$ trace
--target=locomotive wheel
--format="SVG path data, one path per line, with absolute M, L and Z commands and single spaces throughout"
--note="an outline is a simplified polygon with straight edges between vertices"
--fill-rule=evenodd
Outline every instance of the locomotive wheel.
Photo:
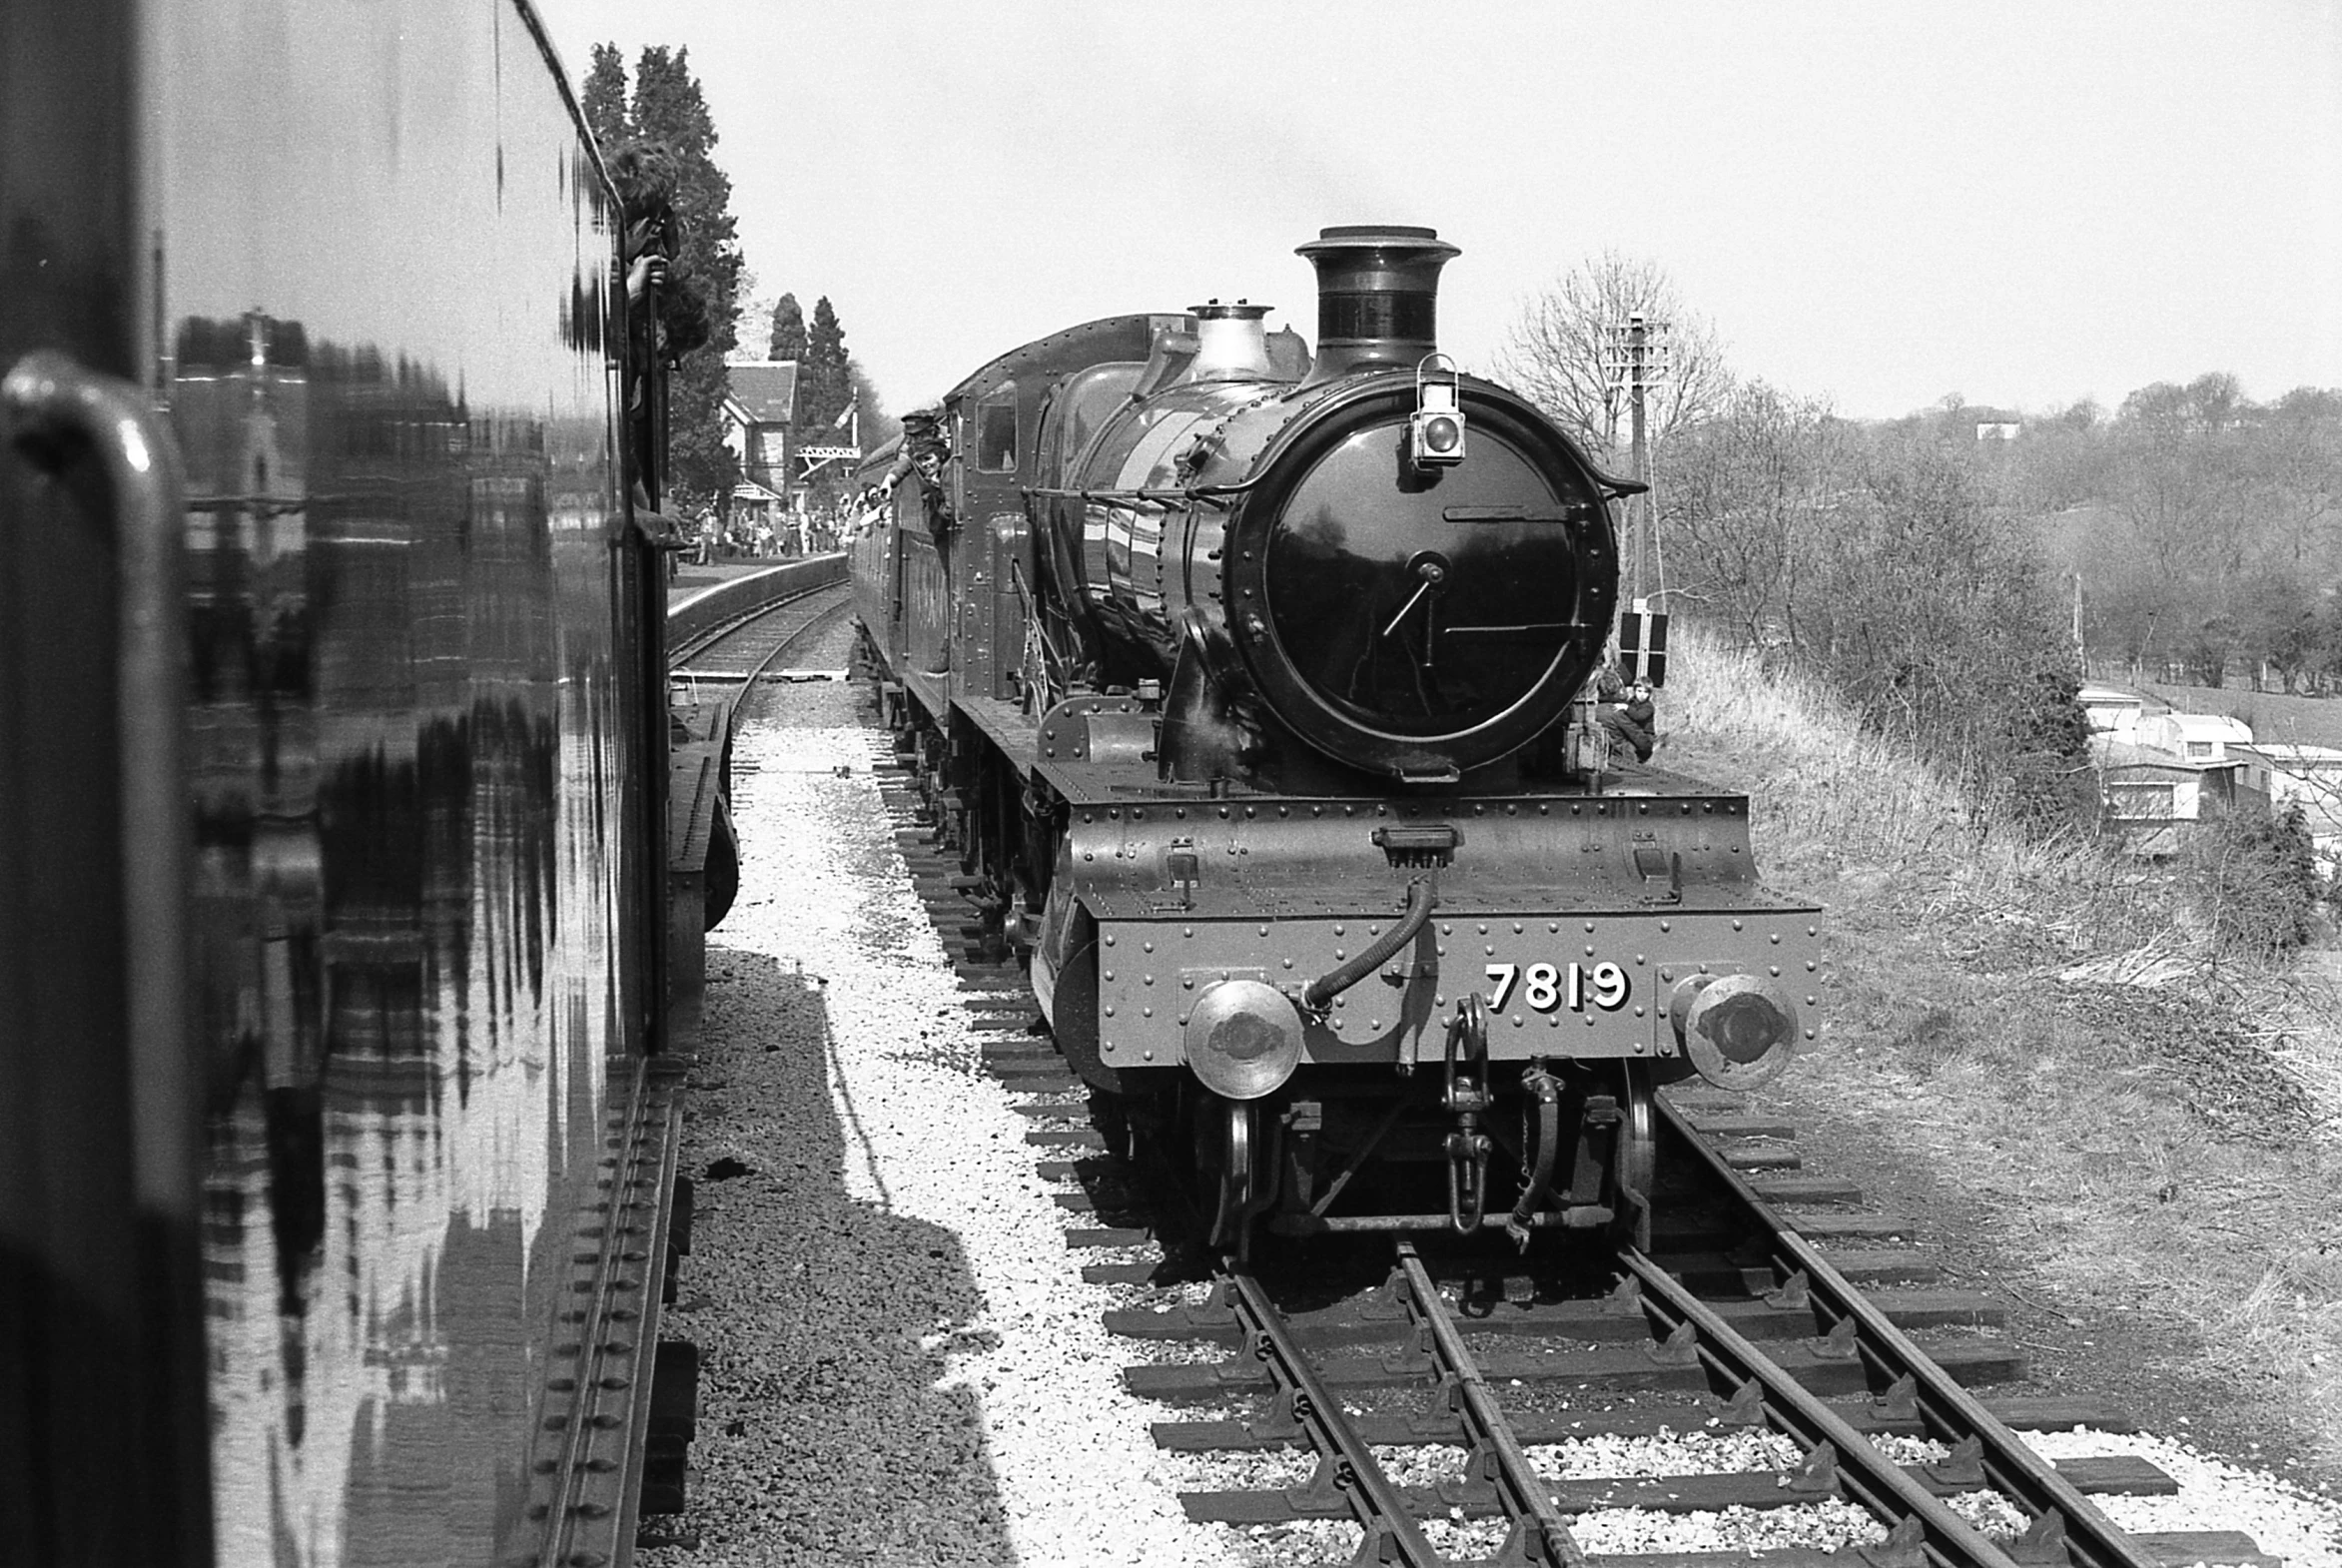
M 1216 1146 L 1216 1198 L 1210 1245 L 1231 1248 L 1241 1261 L 1248 1251 L 1248 1229 L 1257 1186 L 1256 1131 L 1256 1107 L 1248 1102 L 1213 1101 L 1198 1119 L 1206 1135 Z
M 1648 1064 L 1625 1064 L 1625 1086 L 1621 1101 L 1622 1121 L 1617 1134 L 1614 1163 L 1617 1197 L 1615 1208 L 1622 1237 L 1647 1250 L 1650 1244 L 1651 1206 L 1657 1172 L 1655 1078 Z
M 1129 1163 L 1136 1159 L 1135 1133 L 1131 1104 L 1126 1096 L 1092 1087 L 1088 1098 L 1092 1124 L 1105 1143 L 1105 1152 L 1112 1158 Z

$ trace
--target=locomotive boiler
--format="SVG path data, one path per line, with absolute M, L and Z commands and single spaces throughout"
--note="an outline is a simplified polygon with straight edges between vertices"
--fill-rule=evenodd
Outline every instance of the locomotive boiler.
M 1590 693 L 1616 614 L 1619 554 L 1609 501 L 1629 492 L 1520 395 L 1458 370 L 1436 349 L 1436 279 L 1456 249 L 1419 227 L 1331 228 L 1301 249 L 1319 279 L 1316 354 L 1246 301 L 1093 322 L 1004 354 L 907 426 L 888 520 L 857 543 L 857 598 L 885 703 L 948 834 L 983 883 L 1003 943 L 1023 952 L 1057 1048 L 1097 1093 L 1109 1121 L 1160 1141 L 1203 1178 L 1219 1243 L 1360 1229 L 1648 1229 L 1654 1090 L 1692 1074 L 1733 1089 L 1764 1082 L 1816 1033 L 1817 910 L 1769 893 L 1752 862 L 1747 797 L 1609 757 Z

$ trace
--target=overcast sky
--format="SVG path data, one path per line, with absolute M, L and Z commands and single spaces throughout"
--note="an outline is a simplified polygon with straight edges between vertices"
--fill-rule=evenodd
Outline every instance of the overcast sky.
M 1559 0 L 1192 4 L 1018 0 L 538 0 L 574 82 L 595 43 L 684 45 L 716 119 L 744 251 L 760 296 L 829 297 L 890 409 L 916 407 L 1007 347 L 1096 316 L 1178 309 L 1211 296 L 1253 298 L 1314 339 L 1312 273 L 1291 251 L 1329 223 L 1427 224 L 1464 250 L 1442 278 L 1441 347 L 1488 370 L 1524 297 L 1605 247 L 1660 261 L 1722 336 L 1733 369 L 1863 415 L 1899 415 L 1947 395 L 2041 409 L 2225 369 L 2258 400 L 2305 383 L 2342 388 L 2342 8 L 2328 0 L 1891 3 L 1782 0 L 1644 6 Z

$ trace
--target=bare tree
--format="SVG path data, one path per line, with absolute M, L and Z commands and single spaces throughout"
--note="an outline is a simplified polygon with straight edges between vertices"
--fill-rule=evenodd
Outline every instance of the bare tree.
M 1672 521 L 1678 530 L 1680 593 L 1753 647 L 1801 653 L 1809 577 L 1850 479 L 1847 429 L 1820 400 L 1794 398 L 1758 381 L 1732 390 L 1712 416 L 1685 432 L 1669 464 Z
M 2275 547 L 2297 571 L 2332 570 L 2342 533 L 2342 395 L 2307 387 L 2295 389 L 2266 410 L 2257 432 L 2256 468 L 2269 510 L 2267 519 Z
M 1610 334 L 1637 314 L 1666 327 L 1670 372 L 1645 398 L 1649 434 L 1657 442 L 1720 410 L 1733 385 L 1712 325 L 1689 310 L 1665 269 L 1654 261 L 1607 251 L 1578 265 L 1523 301 L 1498 358 L 1499 374 L 1596 452 L 1610 458 L 1624 443 L 1628 396 L 1604 365 Z

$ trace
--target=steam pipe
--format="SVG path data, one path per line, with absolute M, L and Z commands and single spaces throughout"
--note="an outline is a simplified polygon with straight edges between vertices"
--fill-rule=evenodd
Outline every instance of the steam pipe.
M 1391 930 L 1353 958 L 1310 983 L 1302 991 L 1299 1004 L 1304 1012 L 1318 1014 L 1328 1007 L 1334 998 L 1379 968 L 1389 958 L 1412 943 L 1426 923 L 1436 900 L 1431 880 L 1420 876 L 1409 883 L 1405 914 Z

